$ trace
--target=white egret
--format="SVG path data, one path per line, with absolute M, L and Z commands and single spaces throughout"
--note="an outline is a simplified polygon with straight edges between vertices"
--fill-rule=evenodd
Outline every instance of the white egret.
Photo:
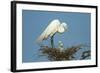
M 58 41 L 58 47 L 60 50 L 62 52 L 64 48 L 64 45 L 62 41 Z
M 53 42 L 53 38 L 55 34 L 55 33 L 59 32 L 57 33 L 62 33 L 66 31 L 67 29 L 67 24 L 65 22 L 61 23 L 58 19 L 54 19 L 54 20 L 50 22 L 50 23 L 41 35 L 38 37 L 37 42 L 39 42 L 39 43 L 43 41 L 44 40 L 45 40 L 49 37 L 51 37 L 51 43 L 52 49 L 54 45 Z

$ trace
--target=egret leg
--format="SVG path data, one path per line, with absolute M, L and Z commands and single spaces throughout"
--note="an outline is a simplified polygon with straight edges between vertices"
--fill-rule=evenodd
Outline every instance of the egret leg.
M 54 36 L 55 35 L 51 36 L 51 47 L 54 48 Z

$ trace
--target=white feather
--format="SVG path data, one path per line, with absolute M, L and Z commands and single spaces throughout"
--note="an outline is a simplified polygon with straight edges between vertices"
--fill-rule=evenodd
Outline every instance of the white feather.
M 50 22 L 50 23 L 41 35 L 38 37 L 37 42 L 40 42 L 46 39 L 50 36 L 50 37 L 54 35 L 56 32 L 61 33 L 65 32 L 65 31 L 67 28 L 67 24 L 63 22 L 64 23 L 59 23 L 61 22 L 57 19 L 54 19 L 54 20 Z
M 57 19 L 54 20 L 50 22 L 50 23 L 44 31 L 39 37 L 37 40 L 37 42 L 41 42 L 41 41 L 46 39 L 50 36 L 51 36 L 56 33 L 60 24 L 60 21 Z

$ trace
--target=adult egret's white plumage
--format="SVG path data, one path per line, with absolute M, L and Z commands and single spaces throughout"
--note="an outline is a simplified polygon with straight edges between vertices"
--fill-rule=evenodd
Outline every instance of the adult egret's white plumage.
M 67 29 L 67 24 L 63 22 L 62 24 L 58 19 L 54 19 L 54 20 L 50 22 L 50 23 L 41 35 L 38 37 L 37 42 L 40 42 L 47 39 L 49 37 L 53 38 L 54 34 L 58 32 L 58 33 L 62 33 L 66 31 Z M 53 42 L 53 41 L 54 40 L 50 41 Z

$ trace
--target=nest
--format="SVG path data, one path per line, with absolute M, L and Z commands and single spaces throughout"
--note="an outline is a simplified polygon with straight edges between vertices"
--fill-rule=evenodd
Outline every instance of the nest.
M 71 60 L 75 59 L 74 54 L 77 53 L 81 48 L 82 50 L 81 46 L 82 48 L 82 45 L 77 45 L 79 46 L 72 46 L 72 47 L 61 50 L 58 48 L 51 48 L 47 46 L 41 46 L 41 49 L 40 49 L 42 56 L 47 56 L 50 61 L 58 61 Z M 82 58 L 79 59 L 84 59 L 90 56 L 90 50 L 86 51 L 84 51 L 81 56 Z

